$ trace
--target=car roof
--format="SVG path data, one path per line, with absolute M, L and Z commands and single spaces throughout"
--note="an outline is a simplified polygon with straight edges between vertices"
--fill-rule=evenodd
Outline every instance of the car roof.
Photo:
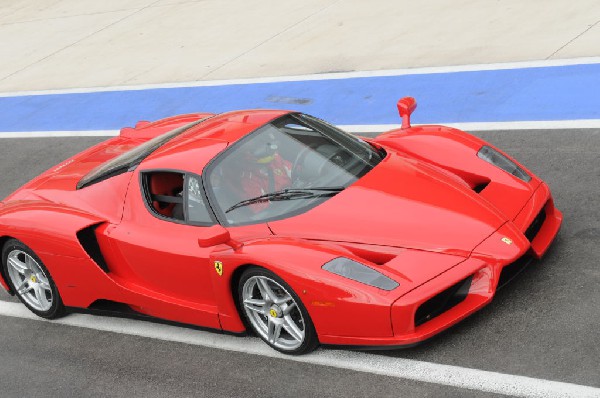
M 140 170 L 157 169 L 168 169 L 183 170 L 201 173 L 205 165 L 230 144 L 242 138 L 258 128 L 283 115 L 290 111 L 272 110 L 247 110 L 230 112 L 217 115 L 204 121 L 166 143 L 143 160 L 139 166 Z

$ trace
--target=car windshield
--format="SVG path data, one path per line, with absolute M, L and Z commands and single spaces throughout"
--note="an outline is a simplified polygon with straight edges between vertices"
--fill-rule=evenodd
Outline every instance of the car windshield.
M 316 118 L 301 114 L 291 114 L 278 119 L 260 128 L 232 146 L 207 169 L 205 181 L 214 206 L 223 223 L 229 225 L 242 225 L 280 219 L 304 212 L 341 192 L 372 169 L 381 161 L 383 154 L 363 140 L 340 130 Z

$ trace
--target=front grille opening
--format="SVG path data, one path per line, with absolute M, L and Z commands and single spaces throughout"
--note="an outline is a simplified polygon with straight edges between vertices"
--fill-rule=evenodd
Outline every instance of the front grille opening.
M 530 242 L 534 239 L 540 230 L 543 224 L 546 219 L 546 216 L 545 205 L 534 219 L 530 226 L 526 229 L 525 235 Z
M 504 267 L 501 272 L 499 280 L 497 290 L 503 287 L 507 284 L 523 271 L 532 260 L 532 256 L 524 255 L 514 262 Z
M 418 326 L 434 318 L 455 306 L 466 299 L 473 279 L 473 274 L 428 300 L 419 306 L 415 315 L 415 326 Z

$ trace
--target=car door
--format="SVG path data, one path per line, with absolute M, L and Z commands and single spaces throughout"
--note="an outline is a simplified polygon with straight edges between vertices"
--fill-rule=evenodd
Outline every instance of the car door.
M 113 277 L 126 287 L 150 299 L 145 307 L 133 306 L 136 310 L 154 316 L 216 328 L 220 327 L 218 316 L 218 304 L 215 299 L 211 273 L 215 272 L 214 264 L 209 263 L 209 255 L 214 247 L 203 248 L 198 245 L 198 238 L 201 234 L 201 230 L 217 223 L 205 199 L 200 177 L 192 173 L 174 170 L 146 170 L 134 174 L 126 199 L 123 221 L 110 232 L 111 244 L 119 260 L 112 268 Z M 166 310 L 162 309 L 165 305 L 170 306 L 173 316 Z M 183 309 L 187 315 L 176 316 Z M 238 231 L 237 236 L 244 236 L 243 231 Z

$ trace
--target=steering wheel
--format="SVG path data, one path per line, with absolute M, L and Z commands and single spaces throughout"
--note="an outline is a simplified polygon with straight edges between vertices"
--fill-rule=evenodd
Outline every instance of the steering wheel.
M 291 174 L 291 179 L 293 186 L 296 181 L 300 181 L 300 173 L 302 170 L 302 165 L 309 151 L 315 150 L 309 146 L 305 146 L 297 155 L 292 165 Z
M 328 164 L 334 164 L 343 169 L 347 169 L 347 164 L 348 160 L 343 148 L 339 148 L 333 145 L 328 144 L 324 144 L 314 148 L 308 146 L 302 149 L 297 155 L 292 167 L 292 182 L 301 181 L 308 177 L 312 182 L 321 177 L 325 177 L 321 174 Z

